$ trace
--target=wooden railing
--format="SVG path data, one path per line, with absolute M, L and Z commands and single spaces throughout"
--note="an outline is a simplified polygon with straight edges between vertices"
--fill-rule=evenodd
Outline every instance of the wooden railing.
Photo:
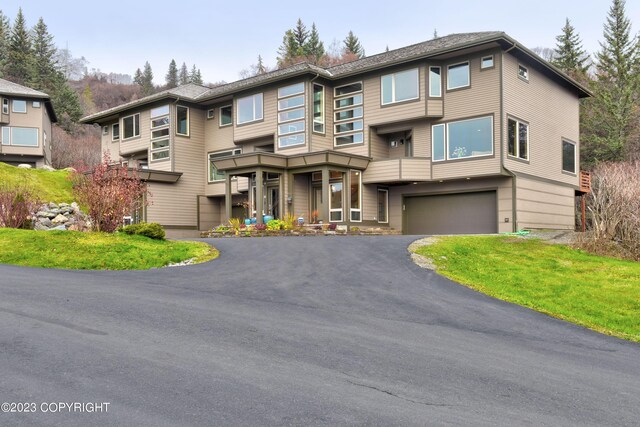
M 584 193 L 588 193 L 591 192 L 591 176 L 590 172 L 580 170 L 580 181 L 579 183 L 580 187 L 580 191 Z

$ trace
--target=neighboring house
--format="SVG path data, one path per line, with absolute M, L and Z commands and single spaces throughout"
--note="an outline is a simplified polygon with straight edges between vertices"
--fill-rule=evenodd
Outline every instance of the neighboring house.
M 51 146 L 52 124 L 57 121 L 49 96 L 44 93 L 0 78 L 0 161 L 13 165 L 28 164 L 34 167 L 41 167 L 45 165 L 51 165 Z
M 309 222 L 316 210 L 320 221 L 360 227 L 376 226 L 391 227 L 410 234 L 507 232 L 527 228 L 574 229 L 576 193 L 580 191 L 579 146 L 579 99 L 590 95 L 585 88 L 501 31 L 450 35 L 326 69 L 304 63 L 213 88 L 185 85 L 83 118 L 83 122 L 102 125 L 102 148 L 115 158 L 141 169 L 150 186 L 152 204 L 145 209 L 144 218 L 174 230 L 204 230 L 234 217 L 271 215 L 277 218 L 290 213 Z

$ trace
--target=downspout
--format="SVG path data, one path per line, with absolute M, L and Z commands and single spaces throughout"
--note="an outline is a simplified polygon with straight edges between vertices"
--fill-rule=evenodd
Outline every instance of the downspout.
M 504 163 L 504 124 L 503 122 L 505 117 L 504 106 L 504 64 L 505 54 L 516 48 L 517 44 L 515 43 L 509 48 L 502 53 L 500 68 L 501 69 L 500 76 L 500 98 L 501 96 L 500 107 L 500 156 L 502 169 L 508 173 L 512 178 L 512 232 L 517 232 L 517 202 L 516 189 L 517 175 L 506 167 Z

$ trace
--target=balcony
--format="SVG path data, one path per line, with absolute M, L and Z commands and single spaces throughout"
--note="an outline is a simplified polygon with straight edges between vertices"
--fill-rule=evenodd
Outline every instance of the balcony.
M 363 176 L 363 183 L 367 184 L 399 182 L 409 182 L 430 180 L 430 160 L 421 158 L 400 158 L 391 160 L 372 161 Z
M 580 192 L 585 193 L 590 193 L 591 191 L 591 176 L 590 172 L 581 170 L 580 172 L 579 179 Z

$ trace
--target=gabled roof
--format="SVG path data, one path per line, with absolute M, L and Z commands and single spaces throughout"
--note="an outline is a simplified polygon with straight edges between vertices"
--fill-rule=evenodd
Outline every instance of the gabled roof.
M 0 78 L 0 95 L 24 96 L 29 97 L 44 98 L 48 99 L 49 95 L 43 92 L 38 91 L 25 86 L 20 85 Z
M 91 123 L 131 108 L 165 98 L 178 98 L 198 103 L 204 103 L 256 87 L 306 74 L 324 77 L 329 80 L 336 80 L 350 76 L 416 60 L 442 55 L 464 49 L 491 43 L 496 43 L 509 50 L 516 49 L 518 53 L 526 56 L 538 64 L 551 76 L 577 92 L 580 97 L 591 96 L 589 90 L 503 32 L 497 31 L 479 32 L 453 34 L 367 57 L 351 62 L 327 68 L 323 68 L 309 63 L 299 63 L 292 66 L 211 88 L 194 85 L 186 85 L 165 91 L 85 117 L 80 122 Z

